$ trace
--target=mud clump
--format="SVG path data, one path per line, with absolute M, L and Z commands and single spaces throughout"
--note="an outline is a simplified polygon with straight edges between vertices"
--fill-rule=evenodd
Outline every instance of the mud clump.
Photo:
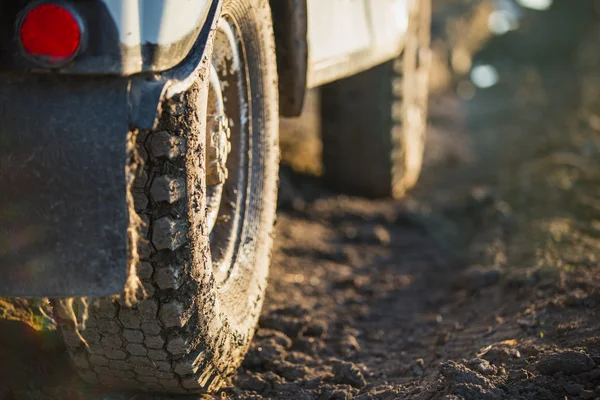
M 503 364 L 521 358 L 521 354 L 519 350 L 506 344 L 496 344 L 490 346 L 486 348 L 480 353 L 480 357 L 494 364 Z
M 268 366 L 275 360 L 281 360 L 286 356 L 286 351 L 284 347 L 277 343 L 272 339 L 264 342 L 259 345 L 255 345 L 253 344 L 243 363 L 244 367 L 249 368 L 263 368 Z
M 259 326 L 263 328 L 279 331 L 291 338 L 295 338 L 298 337 L 310 321 L 310 311 L 299 306 L 292 306 L 275 310 L 267 315 L 261 316 L 259 322 Z
M 475 358 L 467 362 L 467 366 L 473 370 L 483 375 L 495 375 L 500 374 L 504 372 L 502 368 L 498 368 L 487 361 L 487 360 L 479 358 Z
M 445 378 L 450 394 L 465 399 L 491 400 L 502 399 L 503 394 L 492 381 L 482 374 L 472 370 L 463 364 L 457 363 L 453 361 L 444 362 L 440 367 L 440 373 Z M 495 374 L 499 371 L 486 361 L 481 359 L 476 359 L 466 362 L 469 366 L 487 374 L 491 373 Z
M 466 384 L 490 387 L 494 384 L 485 377 L 477 372 L 471 370 L 464 365 L 451 361 L 443 363 L 440 367 L 440 373 L 449 381 L 458 384 Z
M 348 385 L 324 385 L 318 398 L 318 400 L 349 400 L 353 398 L 353 391 L 357 390 Z
M 544 375 L 553 375 L 560 372 L 570 375 L 574 375 L 592 371 L 596 365 L 590 356 L 584 352 L 572 351 L 564 351 L 564 352 L 553 354 L 539 361 L 536 367 L 539 372 Z
M 361 348 L 355 336 L 348 334 L 342 336 L 339 342 L 337 347 L 339 352 L 346 358 L 350 358 L 356 355 L 360 352 Z
M 342 384 L 348 384 L 356 388 L 362 388 L 366 386 L 367 382 L 361 370 L 356 364 L 339 360 L 335 360 L 333 363 L 333 371 L 334 375 L 333 380 L 335 383 Z

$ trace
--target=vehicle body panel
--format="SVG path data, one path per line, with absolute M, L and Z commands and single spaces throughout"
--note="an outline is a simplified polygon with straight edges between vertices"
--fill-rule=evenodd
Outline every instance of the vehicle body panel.
M 314 87 L 358 73 L 395 57 L 401 52 L 404 42 L 404 36 L 407 30 L 410 8 L 416 4 L 415 0 L 308 0 L 308 46 L 309 50 L 308 67 L 308 87 Z
M 182 61 L 189 52 L 205 22 L 211 7 L 217 0 L 91 0 L 83 2 L 61 0 L 57 2 L 72 8 L 82 19 L 86 28 L 87 43 L 76 61 L 54 71 L 69 74 L 114 74 L 126 76 L 142 72 L 161 72 L 174 67 Z M 278 3 L 285 3 L 287 8 L 296 9 L 307 8 L 307 12 L 295 14 L 295 18 L 306 18 L 307 34 L 306 38 L 297 38 L 301 48 L 303 39 L 309 47 L 307 87 L 313 87 L 360 72 L 394 57 L 401 51 L 409 14 L 408 9 L 415 0 L 272 0 L 273 8 L 280 7 Z M 18 42 L 14 38 L 15 27 L 27 6 L 41 2 L 31 0 L 17 0 L 0 4 L 0 68 L 23 69 L 39 69 L 37 65 L 21 56 Z M 289 21 L 289 29 L 294 30 L 304 25 L 299 21 Z M 288 34 L 280 30 L 279 34 Z M 303 68 L 297 68 L 300 74 Z

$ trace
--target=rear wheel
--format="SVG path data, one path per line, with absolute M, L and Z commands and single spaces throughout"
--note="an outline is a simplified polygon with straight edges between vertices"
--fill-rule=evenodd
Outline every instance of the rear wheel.
M 145 159 L 142 171 L 132 188 L 136 211 L 148 226 L 141 230 L 140 257 L 137 273 L 145 293 L 145 298 L 129 304 L 122 300 L 102 299 L 90 301 L 86 325 L 79 336 L 67 309 L 58 306 L 58 319 L 66 344 L 82 377 L 89 382 L 124 390 L 181 393 L 217 390 L 241 362 L 254 331 L 263 301 L 269 262 L 275 213 L 278 157 L 277 142 L 278 132 L 277 81 L 271 18 L 267 0 L 225 0 L 215 36 L 211 67 L 190 90 L 165 103 L 159 129 L 138 135 L 139 152 Z M 201 135 L 204 120 L 207 134 Z
M 323 164 L 325 177 L 331 185 L 345 192 L 372 197 L 391 196 L 400 197 L 416 183 L 421 170 L 424 148 L 427 113 L 428 83 L 430 64 L 430 50 L 431 0 L 412 1 L 415 6 L 411 12 L 405 46 L 402 54 L 396 59 L 354 76 L 324 86 L 321 91 L 322 107 Z

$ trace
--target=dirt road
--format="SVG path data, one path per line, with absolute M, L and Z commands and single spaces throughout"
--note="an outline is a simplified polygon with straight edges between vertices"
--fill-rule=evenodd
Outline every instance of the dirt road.
M 478 61 L 495 63 L 501 80 L 493 89 L 476 90 L 472 98 L 459 97 L 454 91 L 436 95 L 432 100 L 426 167 L 420 185 L 403 202 L 361 200 L 332 193 L 316 178 L 283 169 L 276 245 L 266 303 L 251 351 L 229 387 L 214 398 L 251 399 L 269 398 L 278 399 L 600 399 L 600 266 L 597 259 L 600 254 L 600 88 L 599 28 L 592 30 L 580 50 L 540 64 L 521 59 L 512 63 L 491 49 Z M 33 331 L 23 321 L 40 323 L 39 315 L 25 313 L 18 307 L 0 307 L 4 321 L 0 322 L 0 399 L 128 399 L 132 396 L 97 394 L 77 380 L 62 349 L 53 345 L 53 333 Z

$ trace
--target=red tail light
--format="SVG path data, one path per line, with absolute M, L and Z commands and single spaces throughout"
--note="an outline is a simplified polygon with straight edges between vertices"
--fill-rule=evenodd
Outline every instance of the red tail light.
M 19 31 L 22 47 L 25 52 L 39 61 L 52 64 L 61 64 L 70 60 L 76 55 L 81 45 L 82 30 L 78 20 L 74 14 L 66 8 L 58 5 L 50 4 L 42 4 L 30 10 L 23 18 Z

